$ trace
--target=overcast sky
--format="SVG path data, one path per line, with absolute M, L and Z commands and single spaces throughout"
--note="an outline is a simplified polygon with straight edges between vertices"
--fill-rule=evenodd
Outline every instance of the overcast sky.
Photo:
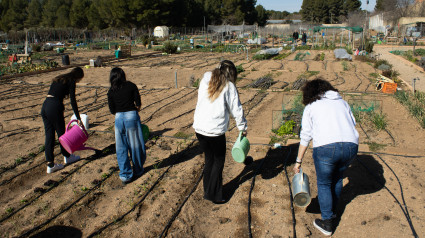
M 302 2 L 304 1 L 300 0 L 257 0 L 257 5 L 261 5 L 267 10 L 287 11 L 290 12 L 298 12 L 301 8 Z M 373 11 L 374 8 L 376 3 L 376 0 L 370 0 L 368 5 L 366 4 L 366 0 L 361 0 L 362 4 L 361 8 L 369 11 Z

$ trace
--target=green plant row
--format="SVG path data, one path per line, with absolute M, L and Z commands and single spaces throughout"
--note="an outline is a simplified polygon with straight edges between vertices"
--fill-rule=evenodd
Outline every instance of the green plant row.
M 425 93 L 421 92 L 410 93 L 410 92 L 398 90 L 394 95 L 397 100 L 409 110 L 410 114 L 418 120 L 420 125 L 424 130 L 425 128 Z

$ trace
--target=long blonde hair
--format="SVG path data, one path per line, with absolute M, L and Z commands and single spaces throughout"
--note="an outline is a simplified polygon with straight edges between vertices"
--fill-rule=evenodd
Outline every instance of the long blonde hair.
M 213 70 L 211 79 L 209 83 L 208 89 L 208 93 L 209 99 L 210 99 L 212 103 L 220 94 L 229 81 L 235 84 L 237 76 L 237 71 L 235 66 L 232 61 L 227 60 L 223 60 L 222 62 L 221 60 L 219 67 Z

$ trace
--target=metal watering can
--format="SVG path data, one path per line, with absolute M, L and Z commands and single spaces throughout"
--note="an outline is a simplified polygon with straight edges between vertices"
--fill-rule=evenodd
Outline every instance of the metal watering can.
M 293 179 L 292 180 L 292 189 L 293 199 L 295 204 L 300 207 L 305 207 L 309 205 L 311 201 L 310 189 L 309 184 L 309 180 L 307 174 L 303 173 L 302 168 L 300 168 L 300 172 L 294 175 Z
M 76 120 L 71 120 L 68 124 L 65 132 L 59 139 L 59 141 L 66 151 L 67 151 L 71 154 L 76 151 L 81 150 L 95 150 L 94 148 L 90 147 L 85 147 L 84 143 L 86 142 L 88 138 L 88 134 L 85 128 L 81 127 L 77 124 L 73 126 L 70 128 L 71 124 L 74 122 L 79 122 Z
M 233 159 L 237 162 L 242 163 L 244 162 L 247 155 L 250 149 L 250 144 L 248 139 L 244 136 L 242 136 L 242 131 L 241 131 L 232 149 L 232 155 Z

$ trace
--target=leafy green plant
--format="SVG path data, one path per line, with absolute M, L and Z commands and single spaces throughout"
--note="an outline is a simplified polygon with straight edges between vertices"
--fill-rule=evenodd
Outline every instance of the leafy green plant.
M 239 74 L 245 71 L 241 63 L 240 65 L 236 66 L 237 73 Z
M 88 191 L 88 188 L 84 186 L 81 188 L 81 191 L 86 192 L 84 191 Z
M 25 158 L 20 157 L 15 160 L 16 165 L 18 165 L 22 163 L 23 163 L 24 159 Z
M 6 209 L 6 213 L 9 214 L 13 212 L 14 210 L 15 209 L 10 207 Z
M 280 127 L 276 132 L 276 133 L 278 136 L 289 135 L 293 135 L 294 133 L 294 131 L 293 131 L 296 124 L 295 121 L 291 120 L 289 120 L 280 126 Z

